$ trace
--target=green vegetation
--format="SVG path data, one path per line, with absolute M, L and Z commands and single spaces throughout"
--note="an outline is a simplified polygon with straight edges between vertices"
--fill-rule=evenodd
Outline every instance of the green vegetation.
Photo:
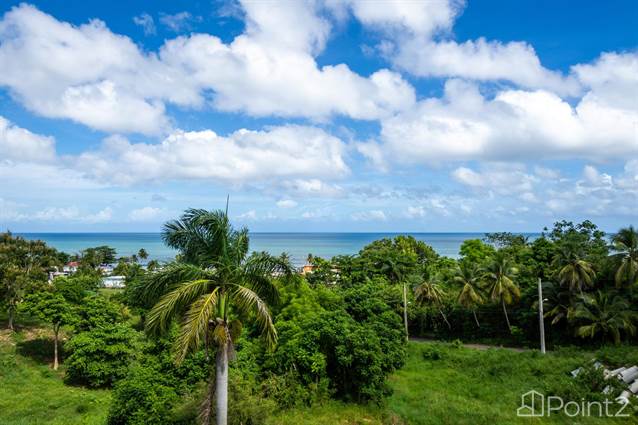
M 539 423 L 515 416 L 520 403 L 520 395 L 531 389 L 572 398 L 597 396 L 588 390 L 596 385 L 595 377 L 586 377 L 577 385 L 567 372 L 598 358 L 612 365 L 638 363 L 638 351 L 631 347 L 609 348 L 595 352 L 567 349 L 541 356 L 538 352 L 519 352 L 503 349 L 477 350 L 449 343 L 411 342 L 408 348 L 408 358 L 404 367 L 391 375 L 388 381 L 393 393 L 384 404 L 356 404 L 327 400 L 313 405 L 271 410 L 265 413 L 272 415 L 263 422 L 269 425 L 398 424 L 469 424 L 520 424 Z M 104 424 L 109 406 L 112 418 L 127 418 L 124 423 L 147 424 L 160 424 L 168 411 L 164 400 L 175 398 L 174 389 L 163 382 L 161 375 L 147 369 L 135 369 L 125 384 L 116 386 L 114 395 L 121 403 L 111 404 L 109 390 L 91 390 L 63 384 L 62 372 L 54 373 L 48 367 L 22 355 L 16 355 L 9 344 L 2 343 L 0 405 L 3 425 L 58 424 Z M 579 418 L 579 424 L 626 423 L 631 419 L 623 418 L 615 419 Z M 575 419 L 558 414 L 542 423 L 572 424 Z M 112 419 L 111 424 L 123 423 Z
M 614 399 L 623 389 L 593 366 L 594 357 L 610 368 L 638 363 L 637 337 L 638 315 L 638 235 L 631 225 L 608 238 L 592 223 L 559 222 L 534 241 L 508 233 L 488 234 L 484 240 L 465 241 L 458 260 L 438 256 L 427 244 L 406 236 L 377 240 L 355 255 L 330 258 L 308 257 L 314 269 L 306 275 L 294 274 L 287 257 L 250 252 L 247 229 L 234 229 L 223 211 L 188 210 L 179 220 L 165 224 L 164 241 L 180 253 L 171 264 L 138 263 L 149 255 L 142 249 L 135 256 L 121 258 L 109 247 L 89 248 L 74 258 L 36 242 L 30 242 L 6 233 L 0 238 L 0 298 L 7 325 L 0 338 L 0 424 L 93 423 L 116 425 L 217 423 L 221 425 L 296 424 L 438 424 L 531 423 L 515 416 L 522 394 L 532 389 L 571 400 L 598 401 Z M 538 280 L 542 280 L 549 354 L 524 348 L 538 346 Z M 118 262 L 115 271 L 127 277 L 124 290 L 98 288 L 104 264 Z M 78 262 L 78 272 L 49 281 L 47 276 L 70 258 Z M 509 345 L 518 350 L 464 348 L 458 340 Z M 548 423 L 573 423 L 566 415 L 555 415 Z M 580 417 L 579 424 L 597 423 L 596 419 Z M 575 379 L 568 372 L 578 367 L 584 367 Z M 405 342 L 408 334 L 421 342 Z
M 109 390 L 91 390 L 80 387 L 65 385 L 63 379 L 65 371 L 63 366 L 57 371 L 53 371 L 50 366 L 52 349 L 49 332 L 33 334 L 38 329 L 28 329 L 13 335 L 3 331 L 0 338 L 0 422 L 4 425 L 34 425 L 39 424 L 62 425 L 101 425 L 105 423 L 111 399 Z

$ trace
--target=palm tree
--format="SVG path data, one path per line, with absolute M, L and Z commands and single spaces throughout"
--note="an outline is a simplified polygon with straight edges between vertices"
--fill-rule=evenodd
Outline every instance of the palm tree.
M 211 417 L 212 397 L 216 396 L 216 424 L 227 425 L 228 375 L 228 363 L 234 352 L 233 348 L 242 330 L 242 321 L 253 317 L 270 348 L 276 343 L 277 335 L 267 303 L 277 300 L 277 290 L 271 278 L 276 275 L 290 276 L 293 270 L 287 259 L 263 253 L 254 253 L 249 256 L 249 239 L 247 229 L 235 230 L 230 223 L 226 212 L 189 209 L 177 220 L 166 223 L 163 232 L 163 239 L 168 246 L 180 251 L 182 260 L 151 276 L 146 286 L 147 298 L 164 294 L 148 314 L 147 329 L 151 332 L 165 332 L 174 319 L 180 319 L 180 330 L 175 343 L 177 362 L 183 361 L 187 354 L 204 347 L 208 353 L 210 349 L 216 349 L 215 373 L 211 375 L 206 398 L 201 405 L 200 420 L 209 425 Z
M 409 341 L 408 317 L 407 308 L 407 284 L 405 276 L 408 266 L 404 258 L 400 257 L 396 258 L 392 256 L 388 256 L 382 258 L 379 264 L 377 264 L 379 271 L 387 276 L 390 282 L 394 284 L 395 283 L 402 282 L 403 288 L 403 314 L 404 326 L 406 341 Z
M 551 282 L 543 282 L 544 305 L 545 311 L 544 317 L 553 317 L 551 324 L 554 325 L 558 324 L 563 319 L 571 320 L 573 318 L 574 310 L 573 294 L 559 284 Z
M 508 328 L 511 332 L 511 326 L 507 312 L 506 305 L 511 304 L 520 298 L 520 289 L 513 280 L 517 270 L 512 264 L 511 261 L 503 251 L 498 251 L 493 258 L 484 269 L 484 278 L 487 282 L 489 290 L 490 298 L 494 301 L 499 301 L 502 306 Z
M 462 262 L 457 270 L 453 279 L 457 283 L 461 285 L 461 290 L 458 296 L 458 301 L 460 305 L 472 311 L 474 319 L 478 327 L 481 328 L 476 313 L 476 307 L 484 302 L 484 298 L 481 287 L 482 283 L 482 279 L 476 266 L 477 265 Z
M 618 253 L 613 255 L 620 260 L 620 264 L 615 275 L 615 280 L 618 287 L 622 286 L 624 283 L 630 285 L 638 285 L 638 231 L 632 226 L 620 229 L 618 233 L 613 236 L 612 241 L 612 249 Z
M 576 334 L 581 337 L 588 337 L 592 338 L 598 334 L 605 336 L 611 336 L 616 345 L 620 344 L 622 330 L 631 335 L 636 334 L 636 326 L 633 322 L 637 320 L 637 315 L 631 309 L 628 301 L 618 294 L 613 294 L 599 290 L 592 295 L 584 295 L 580 297 L 580 301 L 577 305 L 574 312 L 574 317 L 582 320 L 587 323 L 576 328 Z
M 595 272 L 591 263 L 583 259 L 581 255 L 581 249 L 573 243 L 567 243 L 560 247 L 553 262 L 555 266 L 559 268 L 558 273 L 558 279 L 561 284 L 567 287 L 574 292 L 578 291 L 582 295 L 584 287 L 589 287 L 593 286 L 595 277 Z
M 447 318 L 442 309 L 443 300 L 445 293 L 440 284 L 438 278 L 428 280 L 424 281 L 416 287 L 414 291 L 417 302 L 433 306 L 438 309 L 439 312 L 450 330 L 451 326 Z
M 143 248 L 142 248 L 138 251 L 137 255 L 140 259 L 145 260 L 149 257 L 148 252 Z

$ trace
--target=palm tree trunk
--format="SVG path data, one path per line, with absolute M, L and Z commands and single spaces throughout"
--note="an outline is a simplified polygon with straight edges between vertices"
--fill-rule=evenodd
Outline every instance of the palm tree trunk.
M 476 312 L 476 310 L 472 310 L 474 319 L 476 324 L 478 325 L 476 326 L 480 328 L 480 324 L 477 317 Z
M 442 310 L 443 309 L 439 309 L 439 311 L 443 318 L 449 329 L 451 330 L 451 324 L 450 324 Z
M 54 325 L 54 357 L 53 370 L 57 370 L 59 365 L 58 358 L 58 344 L 59 326 Z
M 506 308 L 506 306 L 504 300 L 502 299 L 501 301 L 503 310 L 506 320 L 506 321 L 508 328 L 510 331 L 511 333 L 511 327 L 508 315 Z
M 219 347 L 216 359 L 216 425 L 227 425 L 228 403 L 228 346 L 225 344 Z
M 407 286 L 405 282 L 403 284 L 403 309 L 405 333 L 406 337 L 406 341 L 410 340 L 409 339 L 408 323 L 407 310 Z
M 200 424 L 205 425 L 210 425 L 212 405 L 213 398 L 215 394 L 216 381 L 215 377 L 216 375 L 211 371 L 208 382 L 207 388 L 206 395 L 200 406 L 200 410 L 198 419 Z

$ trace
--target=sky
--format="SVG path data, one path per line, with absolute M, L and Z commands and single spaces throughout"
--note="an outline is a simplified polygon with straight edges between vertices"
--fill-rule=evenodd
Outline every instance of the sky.
M 255 231 L 340 232 L 399 232 L 538 231 L 558 220 L 592 220 L 607 232 L 638 222 L 638 3 L 630 0 L 605 2 L 410 0 L 153 1 L 107 2 L 67 0 L 24 3 L 9 0 L 0 4 L 0 228 L 20 232 L 56 232 L 159 231 L 163 223 L 190 207 L 224 209 L 227 195 L 232 220 Z

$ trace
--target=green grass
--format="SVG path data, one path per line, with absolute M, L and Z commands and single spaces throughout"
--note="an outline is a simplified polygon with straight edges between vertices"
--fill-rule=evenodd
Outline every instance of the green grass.
M 63 370 L 53 371 L 46 361 L 40 358 L 34 358 L 16 353 L 16 348 L 24 350 L 25 344 L 15 345 L 16 339 L 19 344 L 22 337 L 14 338 L 3 332 L 0 344 L 0 425 L 37 425 L 41 424 L 60 425 L 104 425 L 110 401 L 110 395 L 108 390 L 89 390 L 84 388 L 68 386 L 63 383 Z
M 364 406 L 353 404 L 348 404 L 336 401 L 332 401 L 320 406 L 314 406 L 310 408 L 285 410 L 274 415 L 267 421 L 268 425 L 300 425 L 304 424 L 321 425 L 380 425 L 386 423 L 392 423 L 383 420 L 384 414 L 379 407 L 373 406 Z
M 635 347 L 611 348 L 595 353 L 576 350 L 561 350 L 542 356 L 537 352 L 515 352 L 502 349 L 478 350 L 459 347 L 453 344 L 422 342 L 411 342 L 409 348 L 409 357 L 406 366 L 389 378 L 394 393 L 383 406 L 347 404 L 335 401 L 305 409 L 294 409 L 278 412 L 268 419 L 267 425 L 361 425 L 412 424 L 416 425 L 441 424 L 461 425 L 540 424 L 623 424 L 636 423 L 636 416 L 630 419 L 570 418 L 564 415 L 541 419 L 518 418 L 516 414 L 521 394 L 533 389 L 546 393 L 552 392 L 570 383 L 569 371 L 597 357 L 611 366 L 619 364 L 638 363 L 638 351 Z M 57 425 L 92 424 L 104 424 L 110 401 L 109 390 L 93 390 L 65 385 L 62 380 L 64 371 L 52 372 L 47 359 L 36 356 L 47 342 L 46 335 L 23 332 L 14 337 L 3 331 L 0 337 L 0 425 L 53 424 Z
M 563 414 L 543 419 L 517 418 L 516 411 L 520 404 L 521 395 L 532 389 L 548 394 L 570 383 L 571 378 L 566 373 L 592 360 L 593 354 L 570 350 L 542 355 L 536 351 L 516 352 L 500 349 L 492 349 L 484 351 L 456 347 L 450 344 L 412 343 L 409 348 L 410 356 L 406 366 L 390 378 L 394 392 L 388 403 L 388 408 L 410 424 L 419 425 L 434 424 L 475 425 L 551 423 L 562 424 L 629 423 L 629 419 L 571 418 Z
M 595 357 L 605 361 L 610 365 L 637 363 L 638 351 L 635 347 L 609 348 L 597 353 L 568 349 L 542 355 L 536 351 L 518 352 L 501 349 L 480 350 L 457 347 L 453 344 L 412 342 L 409 347 L 409 358 L 407 364 L 390 378 L 390 383 L 394 391 L 385 406 L 356 406 L 334 402 L 310 409 L 296 409 L 283 412 L 272 418 L 270 423 L 282 425 L 365 424 L 455 425 L 548 424 L 626 424 L 638 422 L 635 417 L 614 419 L 585 417 L 572 418 L 565 415 L 554 416 L 550 418 L 519 418 L 516 414 L 522 394 L 533 389 L 545 394 L 552 393 L 571 383 L 568 372 L 588 362 Z

